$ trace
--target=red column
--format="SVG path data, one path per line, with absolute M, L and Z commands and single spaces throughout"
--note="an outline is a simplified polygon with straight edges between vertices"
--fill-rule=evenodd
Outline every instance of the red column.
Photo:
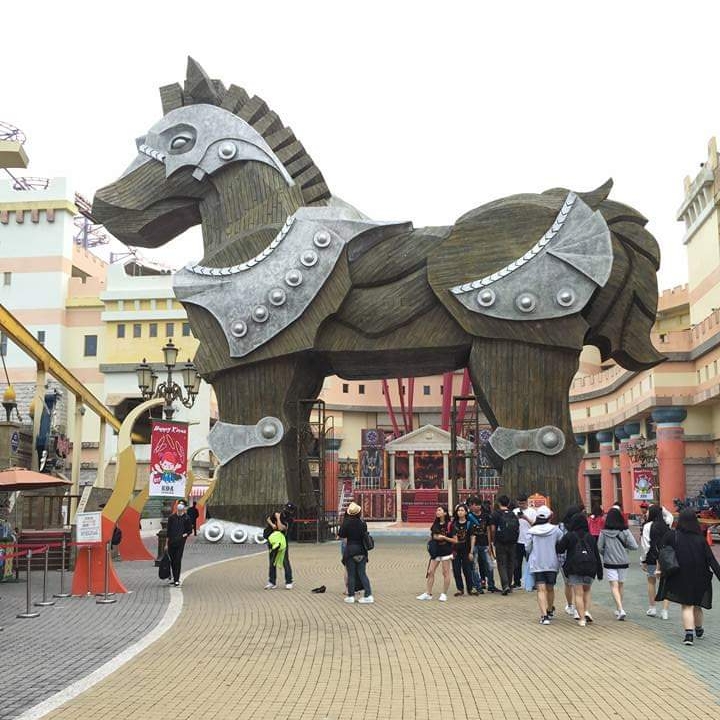
M 601 502 L 604 511 L 612 506 L 615 501 L 614 477 L 612 472 L 613 466 L 612 451 L 613 453 L 613 433 L 610 431 L 600 431 L 596 435 L 599 442 L 600 456 L 601 484 Z
M 619 459 L 622 493 L 622 503 L 624 513 L 639 513 L 639 501 L 633 501 L 632 463 L 629 456 L 627 450 L 629 442 L 628 437 L 621 438 Z
M 651 414 L 656 423 L 657 455 L 660 503 L 667 508 L 672 510 L 674 497 L 684 499 L 686 495 L 686 483 L 684 461 L 685 457 L 684 434 L 682 423 L 688 413 L 682 408 L 669 407 L 658 408 Z
M 577 478 L 579 500 L 583 505 L 587 504 L 589 496 L 588 478 L 585 474 L 586 464 L 585 458 L 586 448 L 586 434 L 575 434 L 575 443 L 581 448 L 583 455 L 578 465 Z

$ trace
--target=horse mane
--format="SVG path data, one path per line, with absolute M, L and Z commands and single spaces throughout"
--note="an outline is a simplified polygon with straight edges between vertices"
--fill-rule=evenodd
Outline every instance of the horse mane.
M 189 56 L 184 87 L 177 83 L 160 87 L 160 95 L 164 114 L 181 107 L 196 104 L 213 104 L 231 112 L 247 122 L 260 133 L 294 180 L 299 185 L 305 205 L 325 205 L 331 194 L 319 169 L 291 129 L 283 124 L 279 116 L 257 95 L 250 96 L 244 88 L 231 84 L 227 90 L 220 80 L 210 78 L 200 65 Z

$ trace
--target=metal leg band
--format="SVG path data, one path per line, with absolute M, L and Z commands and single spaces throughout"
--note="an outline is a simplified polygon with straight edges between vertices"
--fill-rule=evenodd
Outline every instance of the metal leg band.
M 231 460 L 242 453 L 254 448 L 272 446 L 278 444 L 284 435 L 284 429 L 282 423 L 278 418 L 268 416 L 263 418 L 255 425 L 239 425 L 218 421 L 208 435 L 208 441 L 210 448 L 218 459 L 221 466 L 226 464 Z
M 498 427 L 491 435 L 489 441 L 491 446 L 497 455 L 504 460 L 522 452 L 536 452 L 544 455 L 551 456 L 559 454 L 565 448 L 565 437 L 563 432 L 557 427 L 549 425 L 544 427 L 526 430 Z

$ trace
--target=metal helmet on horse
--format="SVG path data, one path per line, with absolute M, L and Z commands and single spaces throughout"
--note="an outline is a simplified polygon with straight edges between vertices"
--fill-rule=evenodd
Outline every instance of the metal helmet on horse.
M 611 182 L 587 194 L 560 188 L 502 198 L 472 210 L 447 227 L 415 228 L 408 222 L 376 222 L 331 194 L 319 169 L 294 134 L 261 99 L 232 84 L 227 89 L 190 59 L 186 82 L 161 88 L 164 116 L 137 142 L 138 156 L 119 180 L 97 191 L 92 214 L 125 244 L 156 248 L 195 224 L 202 224 L 204 258 L 174 274 L 174 291 L 185 307 L 199 347 L 194 361 L 205 379 L 214 386 L 220 416 L 208 439 L 223 468 L 213 496 L 214 514 L 227 520 L 258 522 L 270 508 L 288 499 L 300 501 L 310 480 L 307 465 L 297 462 L 297 428 L 308 419 L 309 405 L 301 401 L 317 398 L 326 375 L 357 379 L 431 375 L 467 367 L 479 404 L 494 429 L 491 444 L 508 495 L 528 486 L 543 487 L 558 511 L 576 500 L 579 451 L 573 439 L 568 394 L 583 345 L 597 345 L 602 355 L 635 372 L 663 361 L 649 340 L 657 305 L 658 246 L 639 212 L 608 199 Z

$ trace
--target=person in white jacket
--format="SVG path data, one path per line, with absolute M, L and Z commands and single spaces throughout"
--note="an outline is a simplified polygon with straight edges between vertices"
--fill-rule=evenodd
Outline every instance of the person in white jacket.
M 605 528 L 601 531 L 598 541 L 598 550 L 603 561 L 603 565 L 617 608 L 615 612 L 616 618 L 621 621 L 625 620 L 626 614 L 623 605 L 623 589 L 629 563 L 628 550 L 638 550 L 638 545 L 632 534 L 627 527 L 626 521 L 621 511 L 615 507 L 611 507 L 606 516 Z
M 640 547 L 641 552 L 640 561 L 647 580 L 648 609 L 645 614 L 650 617 L 657 617 L 656 600 L 656 586 L 659 573 L 657 565 L 657 552 L 665 534 L 672 524 L 674 518 L 666 509 L 654 503 L 648 508 L 646 520 L 642 528 Z M 664 600 L 660 616 L 664 620 L 668 619 L 669 600 Z
M 544 505 L 536 509 L 535 523 L 529 528 L 525 545 L 529 570 L 532 574 L 537 592 L 537 600 L 540 613 L 540 624 L 549 625 L 555 611 L 554 602 L 554 589 L 558 572 L 560 567 L 560 560 L 556 551 L 556 543 L 562 538 L 563 534 L 559 527 L 551 523 L 552 510 L 548 506 Z

